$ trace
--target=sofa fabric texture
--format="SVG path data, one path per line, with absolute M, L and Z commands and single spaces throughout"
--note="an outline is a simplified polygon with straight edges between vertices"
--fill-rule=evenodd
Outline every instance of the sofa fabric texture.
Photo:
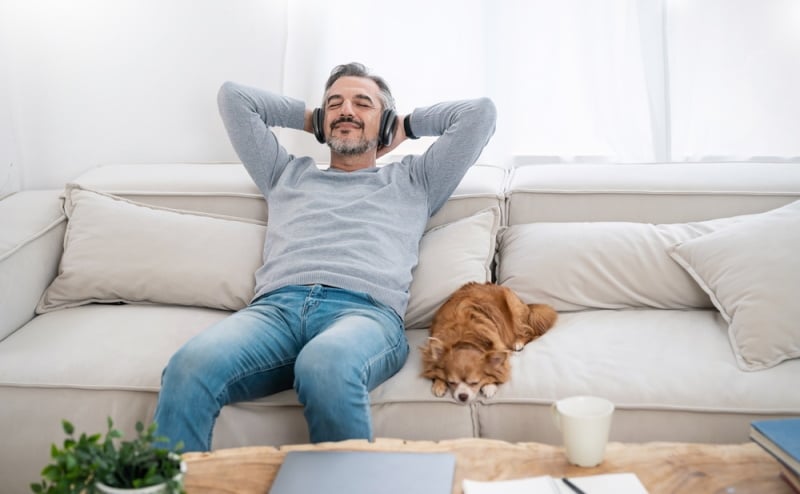
M 746 370 L 758 370 L 772 367 L 785 360 L 800 357 L 800 306 L 796 303 L 800 288 L 800 215 L 800 200 L 777 209 L 752 216 L 713 233 L 677 244 L 670 249 L 670 254 L 692 277 L 709 296 L 729 326 L 729 338 L 739 366 Z
M 747 441 L 750 420 L 800 414 L 800 396 L 795 389 L 800 367 L 796 303 L 800 274 L 796 255 L 800 228 L 800 167 L 782 163 L 530 165 L 507 170 L 489 165 L 474 165 L 445 206 L 430 221 L 423 237 L 405 322 L 412 351 L 404 369 L 371 393 L 373 424 L 377 436 L 421 440 L 473 437 L 553 443 L 561 441 L 550 417 L 550 403 L 566 396 L 594 393 L 615 402 L 611 441 L 678 441 L 724 443 Z M 133 434 L 135 422 L 152 419 L 163 366 L 182 343 L 249 301 L 264 230 L 270 228 L 265 203 L 240 164 L 166 164 L 162 165 L 111 165 L 93 168 L 60 191 L 23 191 L 0 201 L 4 235 L 0 241 L 0 425 L 6 442 L 0 449 L 0 476 L 9 492 L 25 492 L 48 460 L 50 444 L 62 441 L 60 419 L 70 419 L 79 430 L 102 432 L 108 415 L 126 435 Z M 514 289 L 526 303 L 552 303 L 561 313 L 555 328 L 511 357 L 512 377 L 491 399 L 481 398 L 467 405 L 431 395 L 430 382 L 422 378 L 419 348 L 425 342 L 433 313 L 451 292 L 467 281 L 495 281 Z M 292 390 L 223 408 L 214 432 L 213 448 L 306 442 L 308 438 L 302 410 Z

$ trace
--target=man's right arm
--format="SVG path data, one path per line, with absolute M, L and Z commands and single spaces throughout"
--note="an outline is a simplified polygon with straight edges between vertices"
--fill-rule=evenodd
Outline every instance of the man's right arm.
M 219 111 L 231 142 L 237 154 L 256 184 L 265 196 L 277 179 L 292 157 L 278 142 L 276 136 L 269 128 L 274 126 L 305 130 L 311 124 L 310 112 L 302 101 L 275 94 L 265 90 L 245 86 L 230 82 L 225 82 L 218 92 L 218 101 Z

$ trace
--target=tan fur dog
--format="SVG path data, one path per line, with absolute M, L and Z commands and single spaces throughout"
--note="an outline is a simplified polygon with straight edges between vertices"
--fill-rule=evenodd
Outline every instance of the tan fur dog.
M 433 380 L 432 391 L 435 396 L 443 397 L 448 389 L 459 402 L 467 403 L 474 399 L 480 390 L 486 397 L 493 397 L 498 385 L 507 382 L 510 377 L 509 352 L 522 350 L 525 344 L 542 335 L 555 324 L 557 313 L 551 306 L 543 304 L 524 304 L 510 288 L 490 283 L 483 284 L 471 282 L 457 289 L 435 314 L 427 344 L 421 348 L 423 361 L 423 376 Z

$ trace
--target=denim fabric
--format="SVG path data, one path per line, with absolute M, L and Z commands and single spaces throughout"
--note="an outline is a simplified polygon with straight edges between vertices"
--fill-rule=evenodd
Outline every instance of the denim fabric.
M 409 348 L 401 318 L 389 307 L 376 301 L 367 294 L 319 285 L 285 287 L 261 296 L 250 304 L 191 339 L 171 358 L 162 376 L 162 387 L 154 419 L 158 425 L 158 433 L 169 438 L 172 444 L 183 441 L 185 451 L 206 451 L 210 449 L 214 424 L 221 409 L 227 404 L 258 398 L 294 387 L 303 406 L 312 442 L 333 441 L 356 438 L 373 439 L 368 393 L 398 371 L 407 359 Z

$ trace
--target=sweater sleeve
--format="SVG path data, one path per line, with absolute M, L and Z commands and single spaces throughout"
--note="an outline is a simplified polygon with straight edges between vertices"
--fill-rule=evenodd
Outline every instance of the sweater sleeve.
M 496 110 L 493 102 L 487 98 L 447 102 L 413 110 L 410 119 L 411 129 L 416 136 L 440 136 L 421 156 L 412 161 L 412 173 L 424 184 L 428 197 L 429 216 L 435 214 L 444 204 L 455 189 L 469 168 L 476 162 L 495 130 Z
M 274 133 L 269 128 L 274 126 L 298 129 L 303 129 L 305 105 L 302 101 L 274 94 L 268 91 L 245 86 L 231 82 L 225 82 L 220 88 L 217 98 L 219 111 L 230 140 L 238 156 L 260 190 L 266 196 L 286 166 L 293 158 L 279 143 Z

